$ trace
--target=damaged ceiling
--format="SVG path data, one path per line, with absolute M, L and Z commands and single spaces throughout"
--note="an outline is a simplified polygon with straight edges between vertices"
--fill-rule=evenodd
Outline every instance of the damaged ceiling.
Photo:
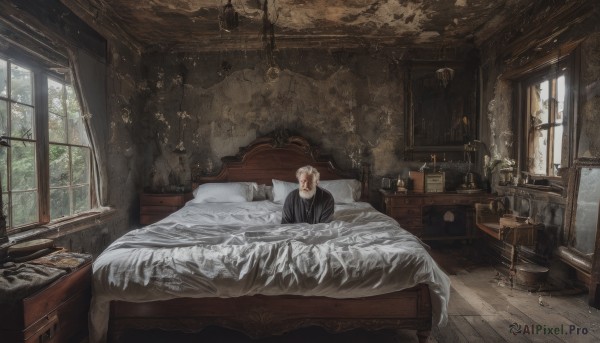
M 194 51 L 258 49 L 264 46 L 267 34 L 273 33 L 277 48 L 336 47 L 344 48 L 361 47 L 430 47 L 439 48 L 477 45 L 505 26 L 520 13 L 533 10 L 532 0 L 522 0 L 363 0 L 232 0 L 231 4 L 237 13 L 240 25 L 227 31 L 219 19 L 228 0 L 161 0 L 141 1 L 119 0 L 60 0 L 65 5 L 102 34 L 130 45 L 141 51 L 165 50 L 174 51 Z

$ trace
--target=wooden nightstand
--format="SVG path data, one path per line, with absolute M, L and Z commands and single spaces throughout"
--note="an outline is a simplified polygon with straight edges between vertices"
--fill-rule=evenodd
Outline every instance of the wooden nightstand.
M 20 296 L 8 303 L 0 304 L 0 336 L 3 342 L 49 343 L 54 342 L 79 342 L 87 336 L 88 314 L 91 296 L 91 255 L 77 254 L 72 254 L 61 251 L 46 256 L 59 256 L 58 266 L 52 266 L 53 270 L 63 270 L 67 272 L 54 281 L 29 292 L 26 287 L 15 294 L 24 294 L 22 299 Z M 33 261 L 21 264 L 16 264 L 11 267 L 3 269 L 3 275 L 13 274 L 17 275 L 23 271 L 22 267 L 32 266 L 34 262 L 44 258 L 40 258 Z M 22 282 L 29 282 L 28 278 L 24 276 Z M 15 285 L 13 280 L 10 285 Z M 76 259 L 69 256 L 77 256 Z M 45 265 L 49 267 L 53 264 Z
M 167 194 L 147 193 L 141 193 L 140 198 L 140 224 L 145 225 L 151 224 L 160 220 L 166 217 L 184 206 L 186 202 L 193 197 L 192 192 L 188 193 Z

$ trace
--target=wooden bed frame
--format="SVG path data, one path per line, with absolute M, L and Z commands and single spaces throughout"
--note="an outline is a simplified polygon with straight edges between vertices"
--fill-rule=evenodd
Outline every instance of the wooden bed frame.
M 416 330 L 419 342 L 426 342 L 432 326 L 432 307 L 428 286 L 421 284 L 412 288 L 388 294 L 363 298 L 341 299 L 323 297 L 283 296 L 247 296 L 236 298 L 180 298 L 171 300 L 139 303 L 112 301 L 108 337 L 110 342 L 118 342 L 125 330 L 146 330 L 155 329 L 196 332 L 208 326 L 220 326 L 240 331 L 254 338 L 281 334 L 301 327 L 320 326 L 332 332 L 340 332 L 358 328 L 370 330 L 389 329 L 405 329 Z M 344 172 L 338 169 L 330 157 L 319 155 L 318 149 L 301 137 L 288 135 L 284 132 L 257 139 L 233 157 L 224 157 L 220 173 L 212 176 L 194 175 L 194 183 L 249 181 L 270 185 L 272 179 L 296 182 L 295 172 L 299 167 L 310 164 L 319 170 L 322 180 L 346 178 L 358 178 L 362 183 L 362 200 L 368 199 L 368 165 L 362 165 L 360 173 Z

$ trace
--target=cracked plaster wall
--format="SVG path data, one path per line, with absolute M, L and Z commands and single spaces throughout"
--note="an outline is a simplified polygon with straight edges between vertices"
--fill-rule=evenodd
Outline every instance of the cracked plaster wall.
M 135 139 L 134 118 L 141 109 L 137 80 L 140 80 L 140 56 L 133 53 L 117 44 L 110 44 L 108 51 L 107 95 L 108 93 L 107 106 L 109 133 L 106 144 L 107 158 L 107 166 L 109 177 L 108 202 L 110 206 L 124 212 L 125 219 L 121 221 L 125 226 L 124 230 L 129 229 L 128 224 L 137 222 L 136 203 L 140 186 L 140 171 L 141 165 L 139 157 L 141 153 Z
M 579 117 L 581 132 L 578 148 L 578 157 L 591 157 L 600 158 L 600 137 L 598 134 L 600 131 L 600 31 L 588 37 L 582 44 L 581 56 L 580 105 L 581 111 Z
M 218 172 L 221 157 L 237 154 L 239 147 L 246 145 L 254 139 L 275 130 L 283 128 L 302 135 L 321 146 L 322 153 L 331 154 L 338 165 L 344 169 L 358 167 L 362 161 L 371 163 L 374 179 L 384 174 L 396 174 L 400 168 L 404 143 L 404 103 L 402 70 L 387 53 L 373 53 L 366 50 L 353 52 L 303 51 L 282 51 L 275 57 L 281 71 L 275 80 L 269 80 L 265 73 L 266 67 L 262 53 L 244 52 L 216 54 L 186 54 L 150 55 L 143 58 L 143 78 L 138 87 L 143 109 L 133 117 L 134 137 L 143 157 L 144 175 L 140 175 L 144 186 L 159 191 L 190 186 L 191 166 L 197 166 L 206 173 Z M 186 150 L 182 153 L 173 152 L 181 143 Z
M 600 118 L 600 75 L 600 26 L 591 18 L 565 31 L 547 46 L 526 51 L 509 63 L 507 58 L 510 54 L 511 39 L 518 39 L 520 35 L 529 30 L 527 24 L 531 19 L 522 21 L 521 27 L 514 27 L 512 32 L 506 32 L 497 35 L 497 39 L 489 42 L 482 47 L 481 60 L 482 82 L 482 98 L 481 139 L 489 145 L 492 156 L 515 158 L 516 153 L 517 135 L 513 119 L 513 101 L 512 97 L 513 87 L 511 81 L 501 78 L 504 73 L 535 59 L 565 43 L 581 39 L 581 67 L 579 73 L 579 110 L 577 114 L 578 148 L 577 157 L 600 157 L 600 137 L 597 133 L 600 129 L 598 118 Z M 531 217 L 537 222 L 545 224 L 545 230 L 538 237 L 538 245 L 533 249 L 531 259 L 542 264 L 552 264 L 553 252 L 563 236 L 566 199 L 559 196 L 541 196 L 535 192 L 522 189 L 515 191 L 500 188 L 499 195 L 504 197 L 510 208 L 522 215 Z M 531 37 L 540 42 L 547 41 L 545 36 Z

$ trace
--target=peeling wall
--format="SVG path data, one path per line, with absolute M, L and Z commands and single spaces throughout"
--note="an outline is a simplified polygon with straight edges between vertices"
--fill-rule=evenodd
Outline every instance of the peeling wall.
M 134 137 L 142 155 L 145 174 L 140 176 L 144 186 L 159 191 L 179 186 L 190 187 L 190 166 L 196 166 L 208 173 L 218 171 L 222 157 L 236 154 L 239 148 L 248 144 L 257 137 L 282 128 L 304 135 L 311 141 L 321 145 L 322 154 L 331 154 L 338 165 L 345 169 L 358 167 L 361 162 L 370 162 L 375 175 L 397 174 L 400 168 L 404 143 L 404 94 L 402 70 L 387 53 L 373 53 L 366 51 L 343 52 L 313 51 L 285 51 L 277 53 L 276 60 L 280 70 L 277 77 L 270 79 L 266 74 L 267 67 L 261 52 L 246 52 L 215 54 L 146 55 L 143 59 L 145 73 L 141 82 L 140 96 L 143 100 L 143 109 L 133 117 Z M 178 145 L 186 150 L 177 152 Z
M 144 108 L 133 116 L 134 138 L 141 154 L 144 172 L 140 179 L 144 188 L 159 192 L 190 188 L 192 166 L 208 174 L 219 171 L 222 157 L 235 155 L 240 147 L 245 146 L 256 138 L 279 129 L 286 129 L 306 137 L 313 143 L 321 146 L 321 153 L 331 155 L 342 169 L 358 168 L 363 161 L 371 164 L 371 200 L 376 204 L 380 200 L 376 192 L 383 176 L 395 178 L 402 173 L 405 178 L 408 169 L 417 170 L 423 162 L 405 162 L 405 83 L 406 67 L 397 57 L 399 52 L 392 50 L 364 49 L 355 50 L 284 50 L 275 52 L 275 62 L 279 72 L 275 75 L 267 74 L 268 66 L 262 51 L 245 51 L 225 53 L 147 54 L 143 56 L 143 73 L 138 90 Z M 445 165 L 450 183 L 455 182 L 467 168 L 466 163 L 449 162 Z
M 577 154 L 578 157 L 591 157 L 600 158 L 600 138 L 598 134 L 600 130 L 600 31 L 587 38 L 581 45 L 581 69 L 580 92 L 580 105 L 579 126 L 581 129 Z
M 575 79 L 579 79 L 578 110 L 577 114 L 578 150 L 576 157 L 600 157 L 599 117 L 600 93 L 600 28 L 593 15 L 578 21 L 572 19 L 556 25 L 564 29 L 558 33 L 549 26 L 545 29 L 531 27 L 531 22 L 544 22 L 546 16 L 558 13 L 558 9 L 551 9 L 552 4 L 548 4 L 549 10 L 521 14 L 520 24 L 496 35 L 496 37 L 481 48 L 482 102 L 483 113 L 480 130 L 482 139 L 489 146 L 492 156 L 517 158 L 517 141 L 518 135 L 513 116 L 513 84 L 502 75 L 522 67 L 528 63 L 554 51 L 565 43 L 580 41 L 581 67 Z M 536 262 L 550 265 L 554 252 L 563 237 L 566 198 L 558 196 L 541 196 L 535 192 L 519 188 L 519 191 L 498 187 L 499 194 L 504 197 L 510 208 L 520 214 L 533 218 L 536 222 L 545 224 L 545 230 L 539 234 L 538 241 L 543 243 L 535 247 L 532 258 Z M 521 37 L 535 30 L 536 35 L 529 35 L 529 41 L 523 41 Z M 568 154 L 563 154 L 563 158 L 568 159 Z M 552 34 L 554 39 L 547 39 Z
M 107 86 L 107 115 L 110 134 L 106 143 L 107 157 L 107 165 L 109 177 L 108 205 L 117 209 L 121 218 L 119 222 L 125 226 L 121 229 L 122 233 L 130 229 L 132 224 L 137 223 L 139 217 L 137 212 L 138 192 L 140 188 L 141 168 L 140 156 L 141 152 L 135 140 L 135 132 L 134 119 L 142 109 L 139 96 L 140 62 L 140 56 L 122 47 L 116 43 L 111 43 L 108 50 L 109 57 L 108 61 Z
M 101 120 L 107 127 L 108 135 L 96 134 L 97 153 L 104 155 L 106 176 L 107 200 L 106 205 L 114 209 L 113 214 L 106 218 L 82 230 L 72 230 L 65 234 L 52 234 L 57 246 L 64 247 L 74 251 L 90 253 L 97 256 L 113 241 L 136 226 L 138 222 L 138 194 L 140 178 L 140 164 L 138 148 L 133 140 L 132 119 L 133 114 L 139 112 L 139 95 L 136 81 L 140 76 L 137 68 L 139 57 L 129 51 L 117 45 L 109 44 L 109 57 L 106 65 L 107 75 L 106 99 L 100 100 L 107 103 L 106 113 L 95 113 L 93 119 L 97 125 Z

